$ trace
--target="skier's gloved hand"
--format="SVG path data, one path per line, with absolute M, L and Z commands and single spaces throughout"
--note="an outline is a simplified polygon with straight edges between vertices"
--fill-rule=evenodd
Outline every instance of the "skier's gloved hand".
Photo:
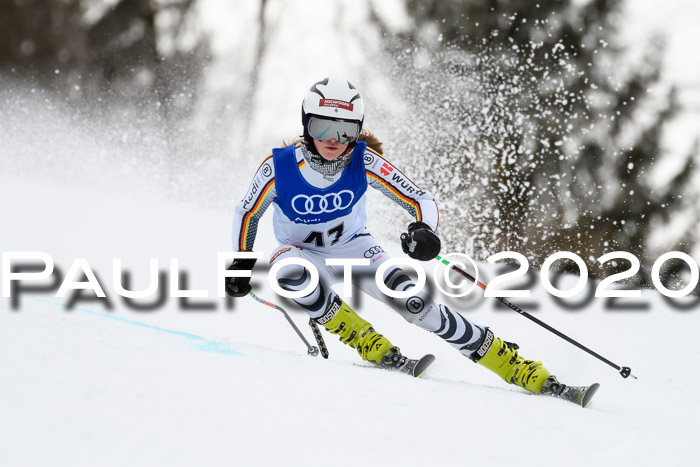
M 228 294 L 234 297 L 242 297 L 248 294 L 251 290 L 250 281 L 251 277 L 227 277 L 225 280 L 225 289 Z M 252 270 L 257 260 L 256 258 L 238 258 L 233 261 L 231 265 L 226 269 L 230 270 Z
M 412 258 L 422 261 L 427 261 L 434 258 L 439 254 L 441 247 L 441 242 L 439 238 L 431 228 L 423 222 L 417 221 L 408 225 L 408 232 L 401 235 L 402 250 Z

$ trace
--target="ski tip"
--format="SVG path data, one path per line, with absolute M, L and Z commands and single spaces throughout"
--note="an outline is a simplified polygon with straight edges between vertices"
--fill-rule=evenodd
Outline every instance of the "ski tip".
M 421 376 L 424 372 L 435 360 L 435 356 L 431 354 L 428 354 L 419 359 L 413 370 L 413 376 L 417 378 Z
M 583 408 L 587 408 L 591 401 L 593 397 L 596 393 L 600 387 L 600 383 L 593 383 L 586 391 L 581 402 L 581 404 Z

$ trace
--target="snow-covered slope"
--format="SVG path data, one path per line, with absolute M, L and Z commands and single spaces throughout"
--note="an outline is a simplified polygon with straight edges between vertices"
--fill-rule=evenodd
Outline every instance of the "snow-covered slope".
M 216 252 L 229 249 L 230 215 L 150 196 L 146 198 L 129 189 L 119 191 L 72 188 L 58 183 L 0 176 L 1 251 L 43 251 L 50 254 L 65 275 L 74 258 L 86 258 L 112 302 L 111 311 L 98 302 L 83 300 L 70 312 L 53 293 L 24 292 L 17 311 L 6 298 L 0 302 L 0 466 L 221 465 L 553 465 L 676 465 L 692 461 L 700 407 L 695 391 L 700 381 L 694 365 L 700 356 L 696 337 L 700 316 L 695 309 L 683 312 L 668 307 L 654 291 L 643 294 L 648 311 L 610 311 L 597 301 L 577 312 L 562 310 L 538 286 L 532 290 L 539 309 L 533 313 L 617 363 L 631 366 L 639 380 L 623 380 L 614 370 L 512 312 L 493 309 L 493 299 L 474 298 L 458 305 L 470 318 L 491 326 L 499 336 L 518 342 L 525 356 L 540 359 L 565 382 L 580 384 L 600 381 L 602 388 L 587 411 L 562 401 L 527 395 L 465 359 L 438 338 L 411 325 L 389 309 L 368 298 L 355 301 L 364 316 L 410 355 L 434 352 L 438 361 L 421 380 L 363 366 L 355 352 L 329 337 L 330 360 L 310 357 L 280 313 L 244 297 L 227 310 L 223 299 L 198 299 L 211 310 L 186 310 L 172 297 L 152 312 L 129 309 L 112 287 L 112 258 L 120 258 L 133 277 L 134 288 L 146 286 L 148 258 L 158 258 L 164 270 L 169 258 L 178 258 L 192 288 L 216 292 Z M 268 290 L 264 269 L 256 278 L 256 289 L 263 297 L 283 303 Z M 270 253 L 276 242 L 263 226 L 256 249 Z M 289 310 L 299 327 L 311 338 L 303 312 Z M 493 277 L 493 267 L 479 265 L 482 272 Z M 396 254 L 396 245 L 386 244 Z

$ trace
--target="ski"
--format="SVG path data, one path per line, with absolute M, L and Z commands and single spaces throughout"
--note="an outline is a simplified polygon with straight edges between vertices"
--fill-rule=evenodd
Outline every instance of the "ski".
M 590 386 L 584 390 L 581 402 L 582 407 L 586 408 L 589 404 L 591 400 L 600 387 L 600 383 L 595 383 Z
M 388 367 L 387 369 L 407 374 L 417 378 L 421 376 L 430 365 L 434 362 L 435 358 L 433 354 L 427 354 L 419 359 L 411 359 L 407 358 L 402 364 L 396 367 Z
M 373 368 L 382 369 L 388 371 L 403 373 L 417 378 L 421 376 L 431 364 L 435 361 L 435 357 L 431 354 L 427 354 L 418 359 L 411 359 L 401 355 L 401 361 L 396 365 L 391 366 L 387 365 L 372 364 L 371 366 L 366 365 L 354 364 L 352 365 L 368 368 Z
M 600 386 L 598 383 L 594 383 L 589 386 L 568 386 L 558 382 L 556 378 L 551 375 L 546 381 L 542 388 L 540 395 L 549 396 L 562 399 L 573 403 L 579 405 L 584 408 L 588 407 L 592 399 L 598 390 Z

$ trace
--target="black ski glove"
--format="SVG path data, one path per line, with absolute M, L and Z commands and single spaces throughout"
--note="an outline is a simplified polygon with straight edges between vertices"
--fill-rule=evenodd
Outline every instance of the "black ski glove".
M 429 226 L 423 222 L 417 221 L 408 225 L 408 233 L 403 233 L 401 236 L 402 250 L 412 258 L 422 261 L 427 261 L 434 258 L 439 254 L 441 247 L 441 242 L 439 238 Z
M 225 280 L 226 285 L 225 288 L 228 294 L 234 297 L 242 297 L 248 294 L 251 290 L 250 281 L 251 277 L 226 277 Z M 256 258 L 240 258 L 234 260 L 231 265 L 226 269 L 230 270 L 252 270 L 257 260 Z

